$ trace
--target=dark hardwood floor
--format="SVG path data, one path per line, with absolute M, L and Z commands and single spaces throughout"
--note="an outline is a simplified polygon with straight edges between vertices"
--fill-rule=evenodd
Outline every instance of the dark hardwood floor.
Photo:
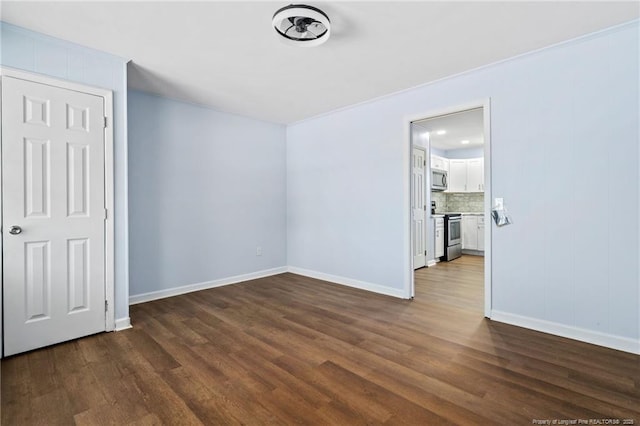
M 468 256 L 416 272 L 416 298 L 412 301 L 394 299 L 291 274 L 282 275 L 131 306 L 132 330 L 100 334 L 2 360 L 2 425 L 111 424 L 119 425 L 236 424 L 385 424 L 420 425 L 443 424 L 533 424 L 535 420 L 576 420 L 629 419 L 640 423 L 640 356 L 629 354 L 485 320 L 482 316 L 482 259 Z

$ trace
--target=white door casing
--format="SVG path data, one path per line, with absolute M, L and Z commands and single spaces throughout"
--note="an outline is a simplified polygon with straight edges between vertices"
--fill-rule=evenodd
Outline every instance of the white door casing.
M 413 219 L 412 223 L 413 259 L 413 268 L 416 269 L 426 266 L 426 201 L 426 149 L 419 147 L 414 147 L 412 158 L 412 192 L 411 196 L 412 214 Z
M 105 99 L 99 96 L 11 77 L 4 74 L 2 80 L 2 165 L 4 354 L 9 355 L 107 330 L 106 314 L 105 223 Z M 22 233 L 10 233 L 13 226 L 21 227 Z
M 491 217 L 492 199 L 491 174 L 491 102 L 489 97 L 459 105 L 436 109 L 405 116 L 403 120 L 404 129 L 404 152 L 402 161 L 404 172 L 403 184 L 404 214 L 404 239 L 406 243 L 403 254 L 405 268 L 404 281 L 405 298 L 413 298 L 415 293 L 414 271 L 412 266 L 413 256 L 413 220 L 412 195 L 413 165 L 412 161 L 414 144 L 411 124 L 416 121 L 452 114 L 472 109 L 483 108 L 484 140 L 483 176 L 484 208 L 484 217 Z M 492 306 L 492 260 L 491 239 L 492 227 L 490 223 L 484 230 L 484 313 L 487 318 L 491 318 Z M 432 148 L 427 137 L 427 149 Z M 449 178 L 451 178 L 452 170 L 449 166 Z

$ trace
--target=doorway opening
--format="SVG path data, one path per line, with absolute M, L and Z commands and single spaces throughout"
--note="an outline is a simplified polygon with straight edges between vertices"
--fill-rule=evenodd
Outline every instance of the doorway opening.
M 410 238 L 411 244 L 410 297 L 418 297 L 428 293 L 430 297 L 445 297 L 483 312 L 485 317 L 491 317 L 491 181 L 489 100 L 470 104 L 424 114 L 409 120 L 410 136 Z

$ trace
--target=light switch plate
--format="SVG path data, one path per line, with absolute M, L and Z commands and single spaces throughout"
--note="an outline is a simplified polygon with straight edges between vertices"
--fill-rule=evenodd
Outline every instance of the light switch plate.
M 503 209 L 504 207 L 504 202 L 503 198 L 495 198 L 495 200 L 494 207 L 497 209 Z

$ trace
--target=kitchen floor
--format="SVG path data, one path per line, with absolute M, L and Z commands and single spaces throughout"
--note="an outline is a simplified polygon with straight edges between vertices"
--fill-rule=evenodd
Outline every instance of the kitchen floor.
M 415 299 L 437 302 L 475 312 L 482 317 L 484 302 L 484 256 L 462 255 L 461 257 L 450 262 L 440 262 L 430 268 L 422 268 L 415 271 Z

